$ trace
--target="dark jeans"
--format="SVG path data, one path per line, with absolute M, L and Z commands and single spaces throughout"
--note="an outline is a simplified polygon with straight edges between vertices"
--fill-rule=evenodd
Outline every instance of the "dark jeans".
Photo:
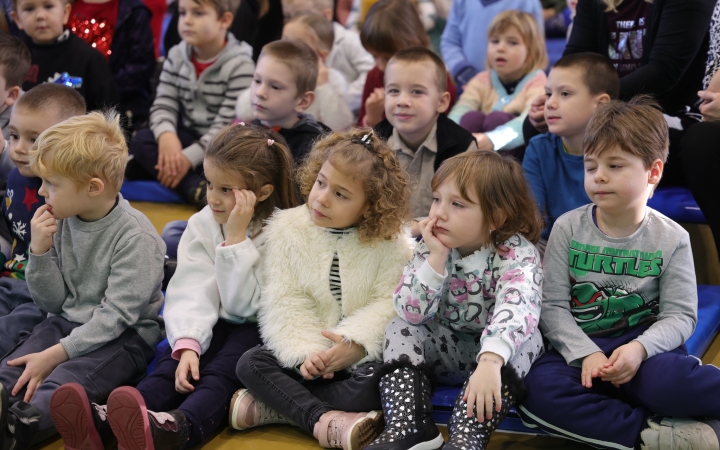
M 333 379 L 327 380 L 320 378 L 310 381 L 306 380 L 294 370 L 283 368 L 270 350 L 262 345 L 246 352 L 237 364 L 237 375 L 243 385 L 247 388 L 260 400 L 311 434 L 321 415 L 332 410 L 338 410 L 348 412 L 362 412 L 381 409 L 381 403 L 378 386 L 380 377 L 379 367 L 382 363 L 367 363 L 357 367 L 351 374 L 344 371 L 336 372 Z
M 188 221 L 184 220 L 176 220 L 167 223 L 163 229 L 161 236 L 166 245 L 166 254 L 169 259 L 177 259 L 177 251 L 181 237 L 187 227 Z
M 235 368 L 238 361 L 245 351 L 260 344 L 261 341 L 256 323 L 233 324 L 220 319 L 212 330 L 213 335 L 209 348 L 199 359 L 200 380 L 191 382 L 195 388 L 194 393 L 182 394 L 175 390 L 175 372 L 179 362 L 171 357 L 172 349 L 168 348 L 158 362 L 155 371 L 137 386 L 145 401 L 148 411 L 163 412 L 178 409 L 184 413 L 190 427 L 188 446 L 199 444 L 219 428 L 227 425 L 228 414 L 231 397 L 242 385 L 235 375 Z
M 34 304 L 25 280 L 6 277 L 0 277 L 0 357 L 5 355 L 16 346 L 23 336 L 29 334 L 35 326 L 44 320 L 47 314 Z
M 718 203 L 718 195 L 720 191 L 714 178 L 720 168 L 720 122 L 703 122 L 694 125 L 688 129 L 682 142 L 682 150 L 683 166 L 688 184 L 713 233 L 718 254 L 720 257 L 720 203 Z
M 99 348 L 58 365 L 37 389 L 30 403 L 37 406 L 41 413 L 37 432 L 44 437 L 49 437 L 55 429 L 50 413 L 50 400 L 57 387 L 69 382 L 75 382 L 84 387 L 90 401 L 103 404 L 112 390 L 144 376 L 148 362 L 153 358 L 153 350 L 134 329 L 128 328 L 118 337 Z M 7 361 L 26 355 L 43 351 L 53 346 L 82 324 L 70 322 L 60 316 L 52 316 L 38 324 L 27 338 L 19 343 L 0 363 L 0 381 L 8 391 L 10 405 L 23 399 L 26 389 L 22 389 L 17 396 L 11 396 L 10 392 L 24 371 L 25 366 L 13 367 L 7 365 Z
M 655 355 L 643 362 L 633 379 L 618 388 L 597 378 L 593 380 L 592 389 L 581 385 L 581 368 L 567 365 L 565 359 L 555 350 L 550 350 L 536 361 L 524 379 L 528 394 L 517 410 L 524 422 L 536 425 L 548 433 L 580 441 L 601 448 L 635 447 L 639 440 L 639 434 L 646 426 L 646 420 L 652 414 L 670 417 L 706 417 L 720 420 L 720 405 L 717 395 L 720 390 L 720 371 L 717 367 L 702 365 L 698 359 L 688 355 L 684 345 L 672 351 Z M 618 347 L 630 342 L 648 328 L 641 327 L 632 330 L 619 337 L 591 338 L 608 357 Z
M 125 175 L 129 179 L 157 179 L 159 172 L 155 167 L 158 163 L 159 154 L 158 145 L 153 133 L 149 128 L 145 128 L 138 131 L 132 139 L 129 150 L 130 154 L 134 155 L 134 159 L 128 163 L 128 168 Z M 192 202 L 195 197 L 196 190 L 203 180 L 202 171 L 202 166 L 191 169 L 187 174 L 180 182 L 176 189 L 178 193 L 188 200 Z M 199 140 L 200 135 L 196 132 L 179 124 L 177 128 L 177 135 L 181 143 L 184 149 Z

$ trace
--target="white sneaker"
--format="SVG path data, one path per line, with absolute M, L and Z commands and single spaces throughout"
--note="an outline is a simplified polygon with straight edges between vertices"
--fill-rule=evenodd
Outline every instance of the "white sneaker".
M 660 423 L 648 418 L 648 427 L 641 432 L 641 450 L 720 450 L 720 440 L 714 429 L 706 423 L 690 419 L 668 418 L 663 418 Z
M 231 427 L 238 430 L 243 430 L 258 426 L 270 424 L 292 424 L 292 422 L 256 398 L 246 389 L 240 389 L 232 396 L 229 413 L 229 422 Z

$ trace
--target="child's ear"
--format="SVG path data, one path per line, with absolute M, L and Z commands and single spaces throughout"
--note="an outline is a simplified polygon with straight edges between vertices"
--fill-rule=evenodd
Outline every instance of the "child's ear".
M 664 167 L 664 163 L 660 159 L 656 159 L 652 164 L 649 170 L 648 184 L 655 185 L 659 182 L 662 176 L 663 171 Z
M 10 15 L 13 20 L 17 26 L 20 30 L 24 30 L 24 29 L 15 11 L 14 10 L 10 12 Z
M 494 212 L 489 225 L 490 230 L 496 230 L 503 226 L 507 219 L 507 215 L 502 210 L 498 210 Z
M 257 198 L 257 202 L 261 202 L 267 199 L 274 191 L 274 186 L 270 184 L 264 184 L 260 189 Z
M 316 51 L 318 52 L 319 58 L 324 62 L 326 62 L 327 56 L 329 55 L 329 51 L 322 49 L 320 49 Z
M 92 178 L 89 182 L 88 191 L 88 195 L 92 197 L 96 197 L 103 193 L 105 188 L 104 183 L 101 179 L 97 178 Z
M 229 29 L 232 24 L 234 18 L 233 13 L 229 12 L 225 12 L 219 17 L 219 21 L 221 26 L 221 28 L 228 29 Z
M 307 91 L 298 98 L 297 103 L 295 109 L 296 112 L 301 113 L 311 106 L 315 99 L 315 93 L 312 91 Z
M 446 112 L 449 107 L 451 98 L 450 93 L 446 91 L 441 95 L 439 104 L 437 110 L 438 113 L 442 113 Z
M 18 86 L 14 86 L 8 90 L 8 95 L 5 103 L 7 106 L 11 106 L 16 102 L 19 97 L 21 92 L 21 88 Z
M 322 10 L 322 14 L 327 20 L 332 22 L 333 20 L 333 10 L 330 8 L 326 8 Z
M 606 93 L 605 93 L 598 95 L 595 99 L 595 107 L 596 107 L 601 104 L 609 103 L 611 100 L 610 96 Z
M 64 4 L 63 11 L 63 25 L 66 25 L 69 19 L 69 18 L 71 11 L 72 6 L 71 6 L 70 2 L 68 2 Z

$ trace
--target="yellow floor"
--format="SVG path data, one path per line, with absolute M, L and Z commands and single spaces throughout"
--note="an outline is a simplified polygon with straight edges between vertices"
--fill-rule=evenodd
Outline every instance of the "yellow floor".
M 220 432 L 202 447 L 206 450 L 294 450 L 319 449 L 318 442 L 295 427 L 278 425 L 258 428 L 240 432 L 227 429 Z M 541 449 L 563 450 L 588 449 L 592 447 L 561 439 L 520 435 L 504 433 L 495 433 L 487 450 L 518 450 Z M 177 205 L 134 202 L 133 206 L 147 215 L 160 232 L 165 223 L 172 220 L 187 220 L 196 210 L 186 205 Z M 704 364 L 711 364 L 720 367 L 720 336 L 718 336 L 702 358 Z M 59 450 L 63 448 L 61 439 L 57 439 L 39 447 L 44 450 Z M 447 437 L 446 428 L 440 428 Z M 713 248 L 705 242 L 705 246 Z

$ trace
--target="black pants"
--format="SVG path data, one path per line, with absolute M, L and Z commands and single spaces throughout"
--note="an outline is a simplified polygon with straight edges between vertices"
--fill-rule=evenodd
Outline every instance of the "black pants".
M 220 319 L 213 328 L 213 335 L 209 348 L 200 358 L 199 364 L 200 378 L 197 382 L 191 381 L 196 390 L 189 394 L 181 394 L 175 390 L 175 373 L 179 362 L 171 357 L 172 349 L 168 348 L 158 362 L 155 371 L 137 386 L 145 401 L 148 410 L 162 412 L 177 409 L 185 413 L 191 432 L 186 446 L 198 445 L 219 428 L 227 425 L 229 405 L 232 395 L 242 386 L 235 374 L 235 368 L 239 359 L 246 350 L 261 343 L 256 323 L 233 324 Z
M 133 138 L 129 149 L 129 153 L 134 155 L 134 159 L 129 163 L 125 174 L 128 179 L 150 179 L 157 180 L 159 172 L 155 167 L 158 163 L 159 154 L 157 142 L 152 131 L 148 128 L 138 131 Z M 202 166 L 196 168 L 192 168 L 177 186 L 176 191 L 187 200 L 193 202 L 195 195 L 197 189 L 203 179 L 202 172 Z M 199 140 L 200 135 L 196 132 L 179 124 L 177 130 L 177 135 L 184 149 Z
M 379 393 L 380 363 L 367 363 L 357 367 L 351 374 L 345 371 L 335 372 L 334 378 L 327 380 L 320 378 L 310 381 L 306 380 L 294 370 L 282 368 L 270 350 L 263 346 L 259 346 L 246 352 L 238 362 L 236 373 L 243 385 L 247 388 L 260 400 L 311 434 L 321 415 L 329 411 L 336 410 L 348 412 L 362 412 L 381 409 L 381 402 Z
M 713 233 L 717 250 L 720 256 L 720 203 L 718 199 L 720 188 L 715 179 L 720 169 L 720 122 L 703 122 L 694 125 L 688 129 L 682 142 L 682 148 L 683 166 L 688 184 Z
M 112 390 L 120 386 L 128 384 L 144 376 L 147 369 L 147 364 L 154 356 L 153 350 L 135 330 L 128 328 L 119 337 L 90 352 L 62 363 L 56 367 L 37 389 L 30 403 L 36 406 L 41 412 L 37 431 L 47 437 L 43 432 L 55 430 L 50 414 L 50 400 L 57 387 L 69 382 L 79 383 L 86 391 L 90 401 L 103 404 Z M 52 316 L 38 324 L 27 338 L 19 343 L 0 363 L 0 381 L 8 391 L 10 404 L 23 400 L 26 390 L 22 389 L 17 396 L 11 396 L 10 392 L 24 371 L 25 366 L 13 367 L 7 365 L 7 361 L 33 353 L 41 352 L 53 346 L 82 324 L 71 322 L 59 316 Z

